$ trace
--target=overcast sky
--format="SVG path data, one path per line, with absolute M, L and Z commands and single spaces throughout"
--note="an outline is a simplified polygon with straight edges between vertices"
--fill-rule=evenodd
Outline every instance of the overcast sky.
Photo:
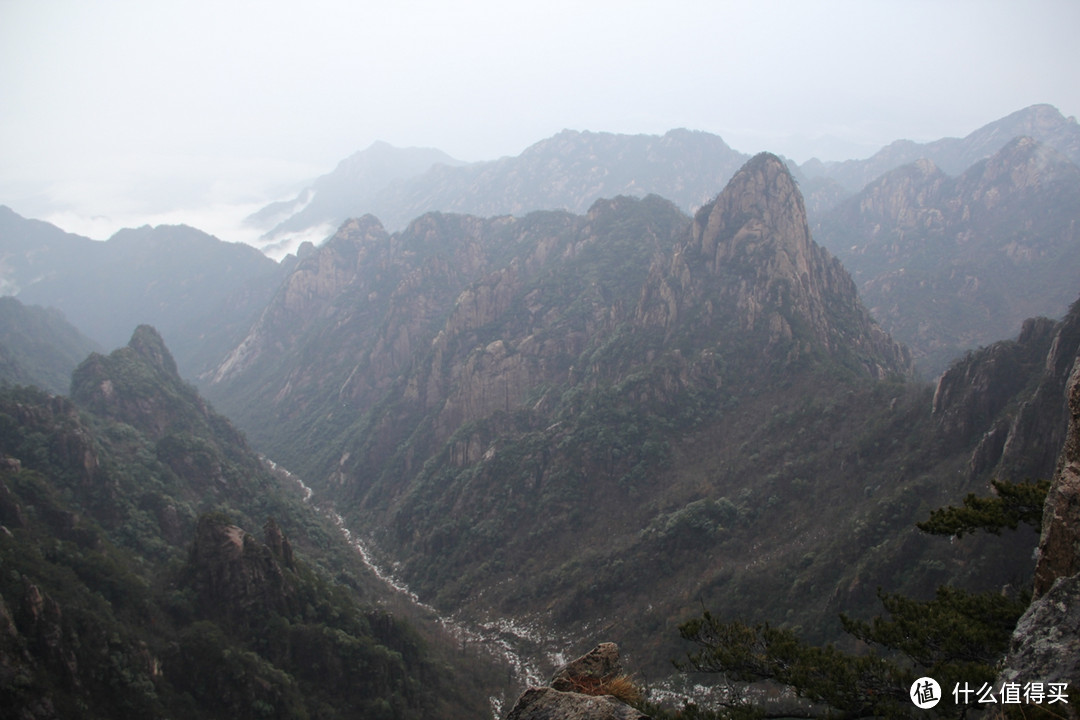
M 23 215 L 51 220 L 69 230 L 102 238 L 124 223 L 189 222 L 229 240 L 237 213 L 284 195 L 379 139 L 398 146 L 434 146 L 468 162 L 515 154 L 562 129 L 661 134 L 675 126 L 710 131 L 745 153 L 769 149 L 796 158 L 865 156 L 892 140 L 959 136 L 1030 104 L 1049 102 L 1066 115 L 1080 114 L 1080 3 L 1075 0 L 975 1 L 923 0 L 742 2 L 665 0 L 661 2 L 605 1 L 392 2 L 137 0 L 0 0 L 0 201 Z

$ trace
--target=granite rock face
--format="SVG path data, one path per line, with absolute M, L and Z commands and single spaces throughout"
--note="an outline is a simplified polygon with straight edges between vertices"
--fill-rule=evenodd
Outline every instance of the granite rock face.
M 1001 675 L 1001 680 L 1019 682 L 1064 682 L 1074 689 L 1080 686 L 1080 363 L 1074 360 L 1067 390 L 1070 420 L 1068 433 L 1044 507 L 1042 532 L 1034 581 L 1034 601 L 1019 621 Z M 1063 711 L 1076 717 L 1075 708 L 1067 707 Z
M 1080 364 L 1075 364 L 1068 385 L 1068 396 L 1070 416 L 1070 428 L 1044 508 L 1042 533 L 1039 548 L 1039 560 L 1035 570 L 1034 593 L 1036 598 L 1047 592 L 1059 578 L 1067 578 L 1080 574 Z
M 1021 618 L 1014 633 L 1012 645 L 1001 678 L 1005 681 L 1024 683 L 1029 682 L 1042 682 L 1047 683 L 1066 682 L 1075 689 L 1080 683 L 1080 574 L 1060 579 L 1039 599 L 1033 603 Z

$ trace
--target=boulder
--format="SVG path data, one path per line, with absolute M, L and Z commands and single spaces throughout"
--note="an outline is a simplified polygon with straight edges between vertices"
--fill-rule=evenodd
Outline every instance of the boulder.
M 530 687 L 518 700 L 505 720 L 649 720 L 647 716 L 615 695 L 637 694 L 637 689 L 623 676 L 617 644 L 602 643 L 588 653 L 564 666 L 554 674 L 550 687 Z
M 594 696 L 578 693 L 559 691 L 547 686 L 546 688 L 530 688 L 523 694 L 507 717 L 507 720 L 648 720 L 648 716 L 610 695 Z
M 601 644 L 583 656 L 565 665 L 555 673 L 550 684 L 551 688 L 562 691 L 570 691 L 581 690 L 580 686 L 587 683 L 592 684 L 598 684 L 604 680 L 616 677 L 622 673 L 617 644 L 608 642 Z

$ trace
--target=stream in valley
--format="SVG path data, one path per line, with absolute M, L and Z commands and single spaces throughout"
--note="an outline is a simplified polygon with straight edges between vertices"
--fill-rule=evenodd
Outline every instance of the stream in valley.
M 518 620 L 498 617 L 479 620 L 441 614 L 437 609 L 421 600 L 401 578 L 388 569 L 388 565 L 377 558 L 370 540 L 349 528 L 341 514 L 329 503 L 316 501 L 313 490 L 300 478 L 267 458 L 262 458 L 268 467 L 279 476 L 297 485 L 302 491 L 304 501 L 332 521 L 349 545 L 355 549 L 362 563 L 386 588 L 406 601 L 420 617 L 432 618 L 449 635 L 460 643 L 485 652 L 507 667 L 517 685 L 522 687 L 546 685 L 551 671 L 565 663 L 568 659 L 562 649 L 570 643 L 568 639 L 555 637 L 536 621 L 525 624 Z M 489 700 L 494 718 L 502 718 L 508 702 L 517 699 L 492 697 Z

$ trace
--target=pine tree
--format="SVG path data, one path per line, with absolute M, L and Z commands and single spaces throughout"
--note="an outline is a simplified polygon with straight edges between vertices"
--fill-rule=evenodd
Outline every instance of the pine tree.
M 732 680 L 747 682 L 770 680 L 793 688 L 800 696 L 829 707 L 831 716 L 849 719 L 869 717 L 911 717 L 926 714 L 911 703 L 909 692 L 915 680 L 925 675 L 937 679 L 942 689 L 942 699 L 931 712 L 942 718 L 964 718 L 972 706 L 956 703 L 948 689 L 961 682 L 976 687 L 995 681 L 994 665 L 1004 654 L 1017 621 L 1030 601 L 1030 593 L 1014 598 L 997 593 L 972 593 L 942 585 L 931 601 L 921 602 L 897 594 L 877 593 L 887 614 L 866 622 L 840 616 L 846 632 L 875 649 L 860 655 L 844 652 L 832 645 L 816 646 L 801 641 L 792 631 L 763 624 L 751 626 L 740 622 L 724 622 L 707 611 L 680 626 L 681 637 L 697 646 L 677 667 L 686 672 L 720 673 Z M 939 509 L 917 527 L 932 534 L 961 535 L 981 530 L 998 535 L 1003 527 L 1015 528 L 1022 522 L 1038 530 L 1049 482 L 1016 484 L 994 481 L 996 495 L 990 499 L 969 495 L 962 506 Z

